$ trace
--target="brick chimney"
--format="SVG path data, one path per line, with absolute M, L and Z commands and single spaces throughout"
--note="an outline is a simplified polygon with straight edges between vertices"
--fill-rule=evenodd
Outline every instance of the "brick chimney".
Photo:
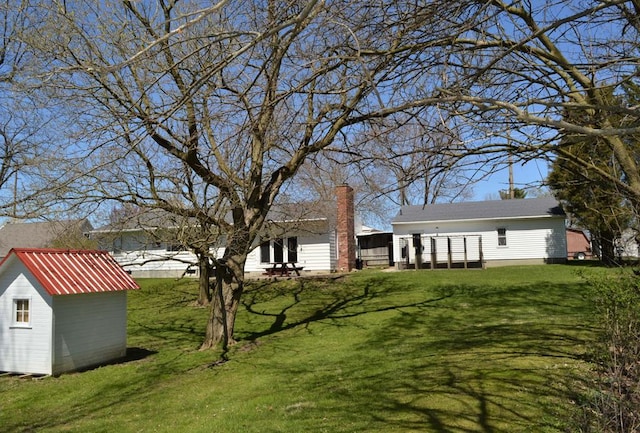
M 336 219 L 338 263 L 337 264 L 338 271 L 348 272 L 356 267 L 356 249 L 354 219 L 354 193 L 352 188 L 346 184 L 336 187 L 337 207 L 337 221 Z

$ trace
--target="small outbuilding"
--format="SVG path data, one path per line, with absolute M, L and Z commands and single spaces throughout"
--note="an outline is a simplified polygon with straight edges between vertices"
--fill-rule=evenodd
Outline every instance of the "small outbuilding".
M 106 251 L 76 251 L 52 249 L 25 249 L 13 248 L 0 263 L 0 371 L 5 372 L 41 375 L 55 375 L 104 363 L 125 356 L 127 332 L 127 291 L 140 288 Z
M 521 199 L 435 204 L 423 206 L 403 206 L 392 222 L 393 230 L 394 253 L 397 268 L 439 268 L 501 266 L 515 264 L 566 263 L 567 247 L 565 229 L 566 216 L 559 203 L 551 196 L 532 199 Z

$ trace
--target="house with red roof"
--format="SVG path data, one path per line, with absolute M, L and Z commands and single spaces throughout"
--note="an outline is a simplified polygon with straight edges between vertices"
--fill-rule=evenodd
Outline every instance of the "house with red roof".
M 127 333 L 127 291 L 140 289 L 136 282 L 117 263 L 107 252 L 99 251 L 13 248 L 0 263 L 0 372 L 45 375 L 55 375 L 104 363 L 125 356 Z

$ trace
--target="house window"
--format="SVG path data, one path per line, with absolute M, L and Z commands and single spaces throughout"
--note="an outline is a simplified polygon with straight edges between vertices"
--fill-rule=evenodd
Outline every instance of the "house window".
M 267 240 L 260 244 L 260 259 L 261 263 L 269 263 L 271 262 L 270 251 L 270 242 Z
M 23 299 L 14 299 L 14 325 L 21 326 L 28 326 L 30 323 L 30 299 L 21 298 Z
M 421 236 L 421 234 L 417 233 L 412 235 L 413 243 L 413 245 L 415 249 L 415 254 L 422 254 L 423 250 Z
M 287 240 L 287 257 L 289 262 L 296 262 L 298 261 L 297 252 L 298 242 L 297 237 L 289 237 Z
M 499 228 L 497 229 L 498 239 L 498 246 L 507 246 L 506 228 Z
M 274 259 L 273 261 L 277 263 L 282 263 L 284 260 L 284 243 L 282 238 L 281 238 L 274 239 L 273 249 L 274 251 Z

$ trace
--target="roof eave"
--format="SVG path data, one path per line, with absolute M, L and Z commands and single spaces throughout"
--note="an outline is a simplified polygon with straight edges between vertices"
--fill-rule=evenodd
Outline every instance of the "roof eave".
M 392 220 L 391 225 L 408 224 L 440 223 L 464 222 L 475 221 L 482 221 L 505 220 L 530 219 L 549 218 L 566 218 L 566 215 L 550 215 L 545 215 L 520 216 L 506 217 L 497 217 L 479 218 L 457 219 L 429 220 L 398 221 L 394 222 Z

